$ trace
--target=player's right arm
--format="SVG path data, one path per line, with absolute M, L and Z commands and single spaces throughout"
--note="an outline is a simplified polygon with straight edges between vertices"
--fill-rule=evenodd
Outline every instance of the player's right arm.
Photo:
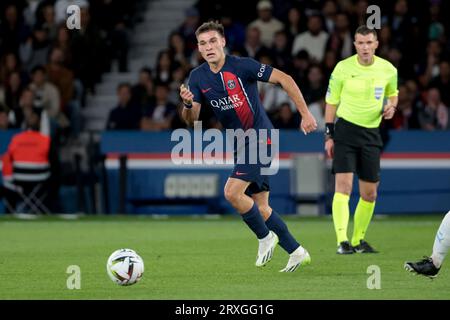
M 184 107 L 183 108 L 181 116 L 188 126 L 193 126 L 195 120 L 196 122 L 199 118 L 201 106 L 200 103 L 194 101 L 194 94 L 187 88 L 186 88 L 183 83 L 180 87 L 180 96 L 183 102 Z

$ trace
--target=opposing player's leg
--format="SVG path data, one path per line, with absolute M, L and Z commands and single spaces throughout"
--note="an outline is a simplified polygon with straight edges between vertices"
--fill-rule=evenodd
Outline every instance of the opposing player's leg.
M 354 249 L 349 243 L 347 235 L 347 231 L 350 213 L 349 212 L 349 200 L 352 189 L 353 177 L 353 172 L 348 172 L 346 173 L 335 173 L 335 191 L 332 204 L 332 213 L 333 221 L 337 238 L 337 243 L 338 247 L 337 252 L 339 254 L 350 254 L 354 253 Z
M 450 248 L 450 210 L 445 216 L 436 234 L 431 257 L 423 257 L 425 258 L 416 262 L 406 262 L 404 266 L 406 270 L 422 275 L 432 278 L 436 277 L 440 269 L 444 259 L 448 252 Z
M 230 177 L 227 181 L 224 190 L 226 200 L 237 210 L 246 224 L 255 234 L 259 241 L 259 248 L 256 262 L 256 266 L 263 266 L 272 259 L 274 247 L 275 248 L 278 242 L 278 238 L 275 233 L 271 232 L 266 225 L 262 216 L 257 206 L 252 198 L 245 194 L 245 190 L 250 186 L 250 182 L 235 178 Z
M 440 268 L 442 264 L 444 259 L 448 252 L 450 248 L 450 210 L 444 217 L 438 230 L 435 239 L 433 247 L 433 252 L 431 256 L 433 262 L 437 268 Z
M 311 260 L 309 253 L 298 243 L 289 231 L 287 226 L 278 213 L 271 208 L 269 204 L 269 191 L 262 191 L 251 195 L 257 205 L 263 217 L 268 228 L 277 234 L 279 240 L 279 244 L 290 256 L 286 267 L 279 271 L 284 272 L 293 272 L 301 265 L 309 264 Z

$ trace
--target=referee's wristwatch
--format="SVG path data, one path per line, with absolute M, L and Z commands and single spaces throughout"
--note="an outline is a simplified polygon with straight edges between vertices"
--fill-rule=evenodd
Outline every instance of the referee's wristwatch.
M 326 123 L 325 126 L 325 141 L 327 141 L 334 138 L 334 123 Z

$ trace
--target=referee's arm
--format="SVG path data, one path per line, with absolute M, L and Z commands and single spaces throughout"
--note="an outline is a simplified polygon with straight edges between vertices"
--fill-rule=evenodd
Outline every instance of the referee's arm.
M 398 101 L 398 96 L 391 96 L 393 97 L 388 97 L 387 102 L 383 109 L 383 118 L 387 120 L 391 119 L 394 115 L 395 111 L 397 107 Z
M 325 136 L 325 149 L 326 153 L 329 158 L 333 158 L 334 152 L 334 143 L 333 139 L 334 133 L 334 125 L 336 114 L 337 109 L 337 105 L 326 103 L 325 116 L 326 129 Z

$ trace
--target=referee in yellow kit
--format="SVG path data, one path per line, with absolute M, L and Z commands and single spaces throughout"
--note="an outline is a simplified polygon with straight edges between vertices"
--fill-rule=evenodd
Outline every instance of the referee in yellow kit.
M 333 220 L 337 238 L 337 254 L 368 253 L 374 253 L 378 252 L 365 240 L 366 232 L 374 211 L 380 175 L 380 156 L 383 143 L 379 131 L 379 126 L 382 119 L 391 119 L 395 112 L 398 100 L 397 79 L 397 70 L 391 63 L 375 55 L 378 44 L 376 31 L 365 26 L 359 26 L 355 33 L 354 43 L 357 53 L 350 57 L 339 62 L 332 72 L 326 97 L 326 108 L 325 119 L 326 123 L 325 148 L 327 155 L 333 159 L 332 171 L 335 175 L 335 190 L 332 207 Z M 349 198 L 352 191 L 353 177 L 354 173 L 358 175 L 360 196 L 354 216 L 354 229 L 350 244 L 347 235 L 347 229 L 349 218 Z

